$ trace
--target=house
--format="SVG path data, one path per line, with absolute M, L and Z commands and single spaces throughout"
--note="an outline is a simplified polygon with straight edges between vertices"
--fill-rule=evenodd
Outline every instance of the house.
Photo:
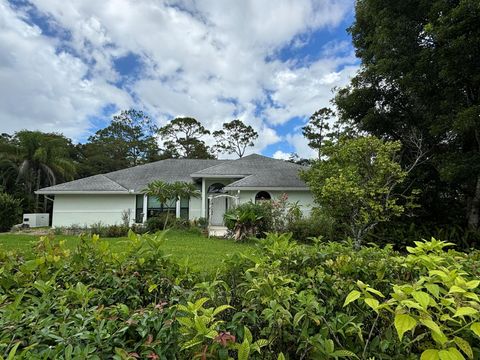
M 224 214 L 227 209 L 238 204 L 276 198 L 285 193 L 289 195 L 289 201 L 298 202 L 304 212 L 308 213 L 313 203 L 312 195 L 304 182 L 299 176 L 299 172 L 307 168 L 296 164 L 254 154 L 235 160 L 169 159 L 81 179 L 41 189 L 35 192 L 53 198 L 53 215 L 52 223 L 54 227 L 78 225 L 87 226 L 100 222 L 107 225 L 120 224 L 123 217 L 128 217 L 130 223 L 143 223 L 150 217 L 165 211 L 175 212 L 177 217 L 188 219 L 208 218 L 208 225 L 222 227 Z M 183 181 L 195 183 L 202 195 L 198 198 L 182 199 L 166 204 L 160 204 L 157 200 L 142 193 L 143 189 L 153 180 L 161 180 L 167 182 Z

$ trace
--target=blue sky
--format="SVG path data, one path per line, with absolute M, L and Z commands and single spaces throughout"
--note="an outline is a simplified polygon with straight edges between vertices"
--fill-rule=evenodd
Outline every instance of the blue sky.
M 346 28 L 353 22 L 353 0 L 326 1 L 320 0 L 241 1 L 229 0 L 176 1 L 90 0 L 0 0 L 0 131 L 10 133 L 24 128 L 61 132 L 79 142 L 84 141 L 121 109 L 134 108 L 144 110 L 161 125 L 178 116 L 193 116 L 211 130 L 219 129 L 224 122 L 239 118 L 256 129 L 261 134 L 252 152 L 283 158 L 293 151 L 305 157 L 313 155 L 301 133 L 301 127 L 316 109 L 329 105 L 333 88 L 346 85 L 359 66 Z M 208 144 L 214 139 L 206 138 Z

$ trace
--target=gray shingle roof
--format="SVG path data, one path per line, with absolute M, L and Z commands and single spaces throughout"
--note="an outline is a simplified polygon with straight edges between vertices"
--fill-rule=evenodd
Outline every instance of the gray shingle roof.
M 233 188 L 248 188 L 252 187 L 261 188 L 305 188 L 307 187 L 304 181 L 299 178 L 299 171 L 308 169 L 306 167 L 296 164 L 255 154 L 253 154 L 237 160 L 217 165 L 213 167 L 207 168 L 191 175 L 194 177 L 204 177 L 226 175 L 244 175 L 245 177 L 230 184 L 226 188 L 226 190 Z
M 132 189 L 136 192 L 140 192 L 150 183 L 155 180 L 161 180 L 167 182 L 183 181 L 188 182 L 192 181 L 190 174 L 228 161 L 229 160 L 211 160 L 189 159 L 168 159 L 113 172 L 105 174 L 111 179 L 128 189 Z
M 189 174 L 203 169 L 223 163 L 228 160 L 209 160 L 187 159 L 168 159 L 112 172 L 101 175 L 97 175 L 53 186 L 41 189 L 37 192 L 40 194 L 47 194 L 61 192 L 82 192 L 109 191 L 107 192 L 120 191 L 127 192 L 132 189 L 135 192 L 140 192 L 145 188 L 147 184 L 155 180 L 162 180 L 167 182 L 182 181 L 193 181 Z
M 279 171 L 292 170 L 297 172 L 300 170 L 305 169 L 305 167 L 292 163 L 256 154 L 252 154 L 236 160 L 227 162 L 211 167 L 202 170 L 192 174 L 193 177 L 202 177 L 218 175 L 249 175 L 254 174 L 260 171 L 268 171 L 272 173 Z
M 59 192 L 63 191 L 67 192 L 72 191 L 98 191 L 121 192 L 126 192 L 129 190 L 109 178 L 105 175 L 101 174 L 85 178 L 52 186 L 40 189 L 37 193 L 44 194 L 48 194 L 52 192 Z
M 49 194 L 66 192 L 110 192 L 127 193 L 131 191 L 139 193 L 151 182 L 155 180 L 162 180 L 167 182 L 182 181 L 190 182 L 196 178 L 235 175 L 242 175 L 241 179 L 229 184 L 227 188 L 248 188 L 252 187 L 265 188 L 306 188 L 305 183 L 299 178 L 299 172 L 307 167 L 259 155 L 254 154 L 235 160 L 208 160 L 186 159 L 168 159 L 104 174 L 89 177 L 45 188 L 39 190 L 38 194 Z

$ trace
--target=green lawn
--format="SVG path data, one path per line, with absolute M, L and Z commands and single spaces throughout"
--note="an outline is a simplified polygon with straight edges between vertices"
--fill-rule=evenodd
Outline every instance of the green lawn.
M 165 253 L 170 254 L 175 261 L 186 264 L 196 271 L 204 271 L 213 272 L 220 267 L 222 260 L 229 254 L 244 252 L 253 252 L 253 244 L 236 243 L 232 240 L 213 238 L 208 238 L 198 234 L 183 231 L 171 230 L 167 232 L 165 242 Z M 22 234 L 4 233 L 0 233 L 0 252 L 7 251 L 14 251 L 23 253 L 27 257 L 32 255 L 34 246 L 38 239 L 38 236 Z M 128 240 L 126 237 L 120 238 L 105 238 L 105 240 L 111 241 L 112 247 L 115 251 L 121 252 Z M 68 247 L 74 248 L 78 241 L 78 236 L 73 236 L 57 235 L 58 238 L 65 239 Z

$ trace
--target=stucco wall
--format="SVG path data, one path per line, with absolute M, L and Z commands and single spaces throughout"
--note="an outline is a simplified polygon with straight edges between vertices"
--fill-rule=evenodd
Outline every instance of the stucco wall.
M 287 193 L 289 202 L 298 202 L 301 207 L 302 211 L 305 216 L 308 216 L 310 212 L 313 205 L 313 199 L 312 194 L 308 191 L 266 191 L 271 195 L 272 199 L 280 197 L 283 193 Z M 259 191 L 240 191 L 240 203 L 245 203 L 250 201 L 255 202 L 255 196 Z
M 189 205 L 189 219 L 192 220 L 197 219 L 201 217 L 201 205 L 202 201 L 200 196 L 199 198 L 190 198 Z
M 74 225 L 87 226 L 100 222 L 105 225 L 122 224 L 122 211 L 130 209 L 131 213 L 131 222 L 134 222 L 135 212 L 135 195 L 118 195 L 114 194 L 110 195 L 86 195 L 55 195 L 55 199 L 53 207 L 53 213 L 52 226 L 56 227 L 63 226 L 70 226 Z

